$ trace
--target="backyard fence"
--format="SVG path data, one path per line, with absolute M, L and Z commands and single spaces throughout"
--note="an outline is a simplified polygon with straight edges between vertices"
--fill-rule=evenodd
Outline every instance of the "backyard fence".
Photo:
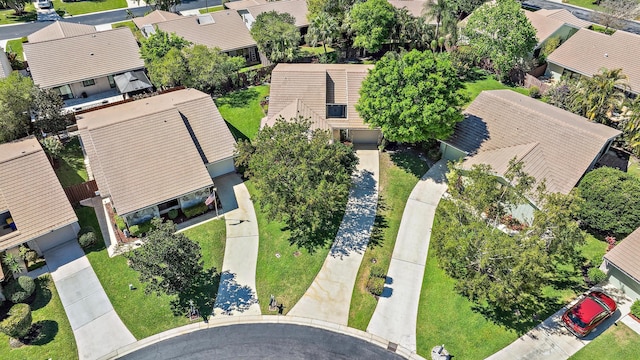
M 75 206 L 79 204 L 81 200 L 95 197 L 98 190 L 95 180 L 91 180 L 80 184 L 77 184 L 64 188 L 65 193 L 70 203 Z

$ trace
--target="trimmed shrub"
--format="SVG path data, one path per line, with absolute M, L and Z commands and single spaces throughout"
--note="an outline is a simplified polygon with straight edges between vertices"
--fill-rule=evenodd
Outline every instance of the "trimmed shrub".
M 638 318 L 640 318 L 640 300 L 636 300 L 632 305 L 630 310 L 631 314 L 632 314 Z
M 385 279 L 383 278 L 378 277 L 370 276 L 367 283 L 367 290 L 372 294 L 378 296 L 382 295 L 383 291 L 384 291 Z
M 27 276 L 20 276 L 17 280 L 18 285 L 30 296 L 35 292 L 36 286 L 35 282 L 31 277 Z
M 386 276 L 385 271 L 381 265 L 373 265 L 370 270 L 370 277 L 374 277 L 383 278 Z
M 84 234 L 89 233 L 94 233 L 95 231 L 95 229 L 91 226 L 83 226 L 78 232 L 77 236 L 80 237 Z
M 151 224 L 151 220 L 135 225 L 131 226 L 130 225 L 129 229 L 131 236 L 136 237 L 140 237 L 142 236 L 151 230 L 152 225 Z
M 122 218 L 118 214 L 114 215 L 116 225 L 118 228 L 118 229 L 122 231 L 126 229 L 127 228 L 126 224 Z
M 0 331 L 8 336 L 12 338 L 21 338 L 28 334 L 32 323 L 32 318 L 30 306 L 26 304 L 15 304 L 9 311 L 8 316 L 0 324 Z
M 27 276 L 20 276 L 17 280 L 9 283 L 5 288 L 5 294 L 7 298 L 13 303 L 24 303 L 34 293 L 35 289 L 35 284 L 34 280 Z
M 605 280 L 607 276 L 603 271 L 596 267 L 593 267 L 588 270 L 588 276 L 593 283 L 599 283 Z
M 38 256 L 37 252 L 33 250 L 29 250 L 25 255 L 25 260 L 29 262 L 30 263 L 34 263 L 37 261 L 38 257 Z
M 177 209 L 173 209 L 169 211 L 167 215 L 168 215 L 169 219 L 174 220 L 178 215 L 178 211 Z
M 88 232 L 81 235 L 78 240 L 80 245 L 84 248 L 89 247 L 93 245 L 97 242 L 97 237 L 95 233 L 93 232 Z
M 540 89 L 536 86 L 531 86 L 529 89 L 529 96 L 532 98 L 536 98 L 536 99 L 540 97 L 541 96 Z
M 183 214 L 184 212 L 185 216 L 189 218 L 200 215 L 204 213 L 208 210 L 208 206 L 203 203 L 198 203 L 197 205 L 187 208 L 183 209 Z

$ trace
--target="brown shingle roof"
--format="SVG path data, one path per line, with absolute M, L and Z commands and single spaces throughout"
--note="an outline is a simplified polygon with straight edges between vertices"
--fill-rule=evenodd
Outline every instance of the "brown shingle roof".
M 27 37 L 29 43 L 33 43 L 46 41 L 93 33 L 97 32 L 94 26 L 87 25 L 67 22 L 63 21 L 57 21 L 31 34 Z
M 16 246 L 69 224 L 77 222 L 77 218 L 47 158 L 38 141 L 32 137 L 0 145 L 0 212 L 9 211 L 18 230 L 0 237 L 0 251 Z
M 300 100 L 308 110 L 318 115 L 332 127 L 369 129 L 355 109 L 355 105 L 360 97 L 359 90 L 362 82 L 373 65 L 337 64 L 277 64 L 272 73 L 269 110 L 267 123 L 272 123 L 285 108 Z M 326 107 L 327 103 L 347 104 L 347 119 L 326 118 Z M 325 125 L 319 124 L 320 128 Z
M 565 9 L 542 9 L 535 12 L 538 14 L 550 18 L 563 21 L 565 23 L 571 25 L 576 28 L 584 28 L 588 27 L 593 23 L 578 18 L 570 12 Z
M 82 140 L 96 181 L 103 196 L 110 195 L 118 212 L 124 214 L 171 199 L 213 184 L 204 164 L 219 161 L 233 156 L 235 142 L 210 96 L 194 89 L 184 89 L 83 114 L 77 119 Z
M 117 29 L 41 42 L 24 44 L 24 51 L 28 61 L 34 83 L 43 88 L 48 88 L 106 76 L 144 68 L 144 63 L 139 54 L 139 47 L 130 29 L 125 27 Z
M 198 16 L 190 16 L 158 23 L 156 25 L 160 30 L 178 35 L 195 44 L 204 45 L 211 48 L 217 47 L 224 51 L 229 51 L 256 46 L 256 43 L 250 34 L 242 19 L 235 10 L 225 10 L 209 13 L 214 23 L 204 24 L 199 24 L 198 20 Z
M 586 29 L 581 29 L 547 57 L 548 62 L 556 64 L 575 72 L 589 76 L 599 73 L 601 68 L 612 69 L 621 68 L 624 74 L 628 76 L 628 83 L 632 92 L 640 94 L 640 47 L 640 36 L 618 30 L 612 36 Z
M 638 228 L 611 250 L 604 255 L 605 260 L 633 278 L 636 282 L 640 283 L 640 257 L 640 228 Z
M 255 19 L 261 14 L 266 12 L 275 11 L 278 13 L 288 13 L 295 18 L 295 25 L 298 27 L 308 26 L 309 24 L 306 16 L 308 11 L 306 0 L 282 0 L 278 1 L 272 1 L 262 4 L 245 7 L 246 9 Z
M 156 10 L 142 17 L 137 17 L 132 19 L 132 20 L 140 30 L 145 25 L 153 25 L 160 22 L 183 18 L 179 15 L 174 13 L 160 10 Z
M 509 160 L 515 157 L 524 163 L 524 170 L 539 181 L 546 179 L 547 191 L 554 192 L 568 193 L 588 169 L 603 147 L 610 139 L 620 135 L 619 131 L 601 124 L 593 123 L 584 118 L 510 90 L 482 91 L 465 111 L 465 119 L 457 125 L 453 136 L 445 142 L 469 154 L 464 166 L 480 163 L 490 164 L 496 172 L 501 174 L 506 170 Z

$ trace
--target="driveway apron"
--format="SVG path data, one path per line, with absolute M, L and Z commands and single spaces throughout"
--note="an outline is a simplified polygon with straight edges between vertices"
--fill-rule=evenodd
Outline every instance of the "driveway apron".
M 421 289 L 435 211 L 441 197 L 446 190 L 446 160 L 440 160 L 426 173 L 414 188 L 411 193 L 405 207 L 387 276 L 387 283 L 383 295 L 379 298 L 376 308 L 366 331 L 403 346 L 412 351 L 416 351 L 416 325 L 420 293 Z
M 379 158 L 376 146 L 357 148 L 356 153 L 360 161 L 354 176 L 344 216 L 333 245 L 321 269 L 311 285 L 303 296 L 288 314 L 294 316 L 313 318 L 347 326 L 351 297 L 357 274 L 370 237 L 376 214 L 378 195 Z
M 137 341 L 123 323 L 113 308 L 97 277 L 83 251 L 77 241 L 73 240 L 49 250 L 44 253 L 51 275 L 72 328 L 76 342 L 80 359 L 97 359 L 119 348 Z
M 214 309 L 214 315 L 261 315 L 255 283 L 259 238 L 258 226 L 255 211 L 248 190 L 238 175 L 234 173 L 214 179 L 224 212 L 226 227 L 226 243 L 220 283 Z

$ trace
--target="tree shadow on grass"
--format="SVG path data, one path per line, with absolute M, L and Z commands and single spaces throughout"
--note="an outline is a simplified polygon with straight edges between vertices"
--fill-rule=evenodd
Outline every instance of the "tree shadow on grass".
M 389 227 L 387 219 L 384 214 L 388 207 L 382 195 L 379 195 L 377 205 L 377 212 L 374 221 L 374 223 L 368 245 L 368 248 L 373 248 L 385 245 L 384 244 L 385 231 Z
M 226 124 L 233 136 L 236 141 L 243 140 L 249 140 L 249 138 L 242 132 L 229 122 L 225 120 Z
M 47 276 L 43 276 L 36 279 L 36 286 L 35 293 L 36 291 L 36 296 L 31 306 L 32 311 L 38 310 L 45 307 L 52 299 L 52 295 L 51 291 L 48 286 L 49 286 L 51 279 Z
M 260 94 L 257 90 L 253 88 L 247 89 L 234 92 L 228 94 L 215 100 L 218 107 L 225 105 L 227 105 L 231 107 L 240 108 L 248 106 L 251 101 L 259 98 Z
M 192 301 L 202 318 L 206 320 L 212 313 L 213 307 L 215 303 L 220 279 L 220 275 L 215 268 L 209 268 L 200 273 L 190 288 L 180 293 L 175 299 L 171 301 L 171 307 L 175 316 L 187 314 L 190 307 L 190 301 Z
M 52 341 L 53 341 L 59 330 L 59 326 L 57 322 L 52 320 L 43 320 L 37 322 L 33 324 L 29 333 L 26 337 L 20 340 L 27 345 L 31 345 L 40 346 L 45 345 Z
M 414 151 L 408 150 L 401 150 L 393 152 L 389 155 L 393 163 L 407 172 L 412 174 L 419 178 L 420 178 L 427 172 L 428 168 L 426 161 L 420 158 Z

